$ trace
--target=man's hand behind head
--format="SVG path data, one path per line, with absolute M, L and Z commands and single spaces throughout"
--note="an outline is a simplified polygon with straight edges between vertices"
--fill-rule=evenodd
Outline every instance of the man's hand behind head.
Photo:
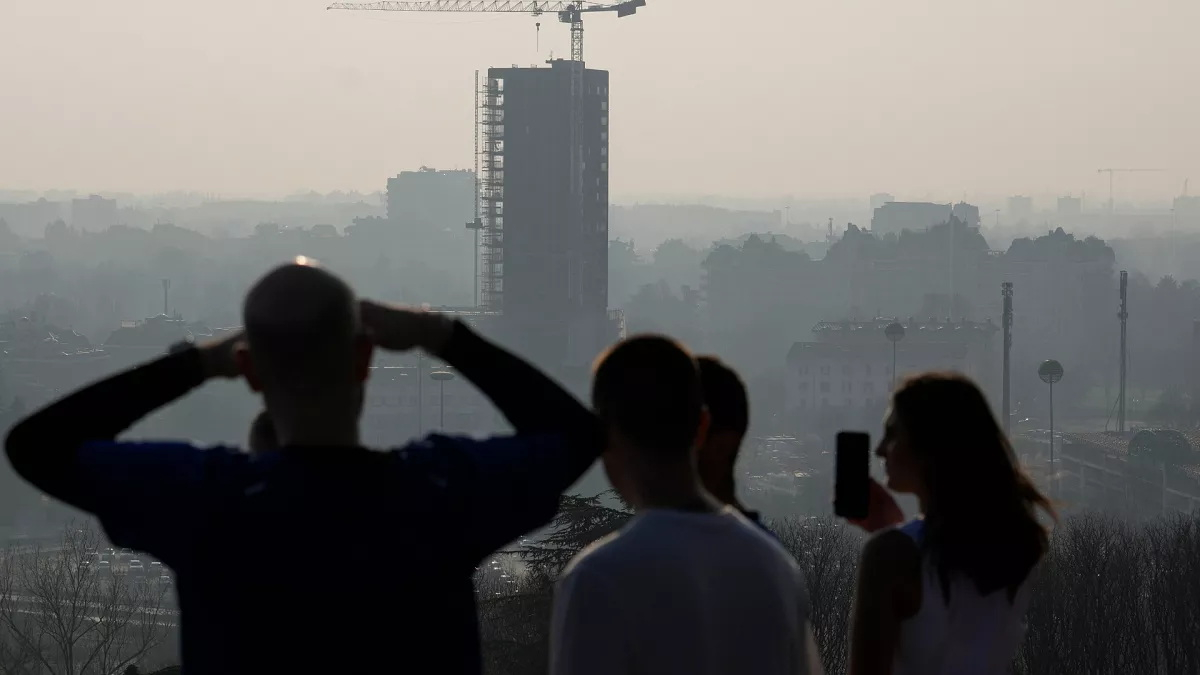
M 451 333 L 452 322 L 442 315 L 424 311 L 386 305 L 363 299 L 360 303 L 360 320 L 370 339 L 379 347 L 391 351 L 404 351 L 418 347 L 434 354 L 438 353 Z
M 207 378 L 239 378 L 240 372 L 237 357 L 238 352 L 245 349 L 245 336 L 242 330 L 236 330 L 224 336 L 215 338 L 197 345 L 199 350 Z

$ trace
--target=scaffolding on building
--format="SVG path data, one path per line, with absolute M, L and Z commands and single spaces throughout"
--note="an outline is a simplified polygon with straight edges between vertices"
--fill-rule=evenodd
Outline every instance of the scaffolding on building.
M 500 312 L 503 308 L 504 150 L 504 80 L 488 76 L 479 94 L 478 123 L 482 146 L 479 157 L 478 192 L 478 207 L 482 223 L 482 236 L 480 256 L 483 268 L 479 278 L 480 305 L 487 311 Z

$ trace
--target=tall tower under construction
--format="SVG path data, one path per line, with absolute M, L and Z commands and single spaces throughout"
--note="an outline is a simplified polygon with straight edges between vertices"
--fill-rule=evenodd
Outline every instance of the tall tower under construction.
M 587 69 L 579 61 L 553 60 L 547 68 L 491 68 L 479 94 L 479 209 L 481 220 L 480 301 L 484 309 L 502 313 L 505 332 L 546 365 L 578 365 L 588 363 L 617 336 L 617 328 L 608 313 L 608 220 L 609 72 Z

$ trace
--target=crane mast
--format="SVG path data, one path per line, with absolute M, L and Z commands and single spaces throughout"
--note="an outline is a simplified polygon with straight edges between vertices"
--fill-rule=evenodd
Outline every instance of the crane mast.
M 1107 173 L 1109 180 L 1109 211 L 1110 215 L 1115 214 L 1114 189 L 1113 191 L 1114 174 L 1119 173 L 1157 172 L 1164 171 L 1161 169 L 1113 168 L 1112 168 L 1098 169 L 1098 173 Z

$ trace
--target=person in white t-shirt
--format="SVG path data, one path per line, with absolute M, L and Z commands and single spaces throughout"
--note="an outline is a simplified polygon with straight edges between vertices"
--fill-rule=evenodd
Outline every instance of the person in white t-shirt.
M 735 509 L 721 503 L 704 490 L 696 468 L 696 448 L 704 439 L 709 421 L 695 360 L 683 347 L 666 337 L 642 336 L 623 341 L 601 358 L 594 374 L 592 397 L 596 412 L 610 429 L 603 465 L 615 489 L 638 513 L 623 529 L 587 547 L 568 565 L 557 587 L 551 628 L 550 675 L 686 674 L 691 675 L 805 675 L 822 672 L 809 623 L 809 603 L 798 565 L 778 543 Z

